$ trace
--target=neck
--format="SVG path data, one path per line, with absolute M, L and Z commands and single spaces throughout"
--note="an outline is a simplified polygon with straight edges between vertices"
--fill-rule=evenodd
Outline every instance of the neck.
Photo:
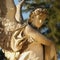
M 38 28 L 30 23 L 29 24 L 30 26 L 36 30 L 40 30 Z

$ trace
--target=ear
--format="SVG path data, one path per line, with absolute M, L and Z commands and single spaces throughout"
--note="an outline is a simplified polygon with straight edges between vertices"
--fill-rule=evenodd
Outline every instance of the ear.
M 33 13 L 32 11 L 29 17 L 28 23 L 32 23 L 33 19 Z
M 29 18 L 28 23 L 32 23 L 32 20 L 30 19 Z
M 23 23 L 23 19 L 22 12 L 22 7 L 25 1 L 26 0 L 21 0 L 17 6 L 16 7 L 16 11 L 15 18 L 17 22 L 22 23 Z

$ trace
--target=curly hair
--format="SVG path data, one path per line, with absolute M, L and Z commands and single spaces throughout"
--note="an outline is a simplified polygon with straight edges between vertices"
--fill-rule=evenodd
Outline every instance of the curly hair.
M 32 11 L 29 18 L 28 23 L 30 23 L 35 26 L 36 23 L 37 26 L 41 24 L 41 20 L 42 22 L 43 23 L 47 16 L 47 9 L 37 8 L 36 10 Z

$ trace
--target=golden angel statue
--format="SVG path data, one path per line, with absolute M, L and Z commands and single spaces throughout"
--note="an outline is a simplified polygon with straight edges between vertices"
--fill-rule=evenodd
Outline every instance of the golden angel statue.
M 28 22 L 24 23 L 23 24 L 22 12 L 21 14 L 22 9 L 21 11 L 22 6 L 25 1 L 26 0 L 22 0 L 16 7 L 13 0 L 0 0 L 0 46 L 2 49 L 7 59 L 8 60 L 57 60 L 56 50 L 55 47 L 54 43 L 45 37 L 40 33 L 38 31 L 39 29 L 42 25 L 47 17 L 47 11 L 46 9 L 38 8 L 33 11 L 32 12 L 30 15 Z

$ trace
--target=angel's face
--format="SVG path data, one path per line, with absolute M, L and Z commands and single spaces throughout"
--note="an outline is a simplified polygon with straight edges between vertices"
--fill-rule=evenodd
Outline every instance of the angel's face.
M 41 10 L 40 12 L 40 9 L 36 9 L 32 14 L 31 17 L 30 21 L 31 20 L 32 25 L 38 28 L 40 28 L 44 22 L 47 16 L 45 12 L 44 11 L 46 10 Z

